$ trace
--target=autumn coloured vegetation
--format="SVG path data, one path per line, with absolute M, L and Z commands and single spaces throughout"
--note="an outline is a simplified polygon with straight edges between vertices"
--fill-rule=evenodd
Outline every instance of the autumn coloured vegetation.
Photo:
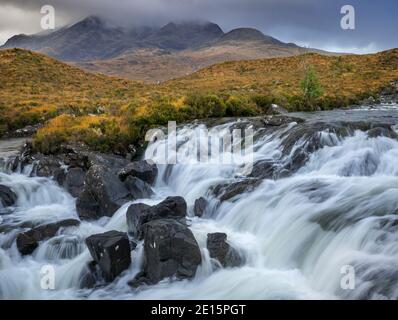
M 37 53 L 19 49 L 0 50 L 0 135 L 30 125 L 39 124 L 43 125 L 34 138 L 35 147 L 45 153 L 55 152 L 62 142 L 73 140 L 82 141 L 95 150 L 123 153 L 127 145 L 141 140 L 147 129 L 164 124 L 171 120 L 182 122 L 200 118 L 254 116 L 268 113 L 272 104 L 278 104 L 291 111 L 310 111 L 322 109 L 344 108 L 371 96 L 376 97 L 398 79 L 398 49 L 371 55 L 326 56 L 313 53 L 292 57 L 221 63 L 201 70 L 188 76 L 156 85 L 115 78 L 99 74 L 92 74 Z

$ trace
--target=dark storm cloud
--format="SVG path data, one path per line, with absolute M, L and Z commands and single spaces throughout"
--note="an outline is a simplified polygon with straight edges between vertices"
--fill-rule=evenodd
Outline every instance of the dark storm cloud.
M 376 51 L 393 47 L 398 47 L 398 39 L 394 34 L 398 27 L 396 16 L 398 9 L 398 2 L 394 0 L 377 1 L 369 0 L 115 0 L 111 1 L 105 0 L 1 0 L 0 5 L 0 37 L 6 33 L 33 33 L 39 31 L 40 7 L 45 4 L 51 4 L 56 8 L 58 26 L 75 21 L 88 15 L 99 15 L 116 24 L 124 25 L 139 24 L 163 24 L 173 20 L 208 20 L 218 23 L 227 31 L 236 27 L 246 26 L 255 27 L 282 40 L 324 49 L 360 52 Z M 345 31 L 340 28 L 340 9 L 345 3 L 355 6 L 357 23 L 356 30 L 352 31 Z

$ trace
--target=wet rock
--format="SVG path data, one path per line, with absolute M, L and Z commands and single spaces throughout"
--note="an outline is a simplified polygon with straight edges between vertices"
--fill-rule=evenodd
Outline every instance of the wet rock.
M 243 264 L 243 260 L 240 256 L 238 252 L 227 243 L 227 235 L 224 233 L 214 233 L 208 234 L 207 241 L 207 247 L 209 251 L 210 257 L 218 260 L 223 267 L 237 267 Z
M 200 217 L 202 217 L 206 209 L 207 204 L 207 200 L 205 198 L 201 197 L 195 201 L 194 206 L 194 212 L 195 216 Z
M 150 198 L 153 194 L 153 192 L 151 186 L 147 183 L 135 177 L 129 176 L 128 176 L 124 182 L 124 184 L 128 191 L 129 191 L 131 196 L 135 199 L 141 199 Z
M 302 123 L 304 120 L 300 118 L 296 118 L 285 115 L 270 115 L 272 116 L 267 116 L 263 118 L 263 122 L 265 126 L 274 126 L 278 127 L 280 126 L 289 124 L 293 122 Z
M 14 191 L 10 188 L 6 186 L 2 185 L 0 185 L 0 204 L 4 207 L 9 207 L 14 205 L 17 200 L 17 196 Z
M 64 185 L 65 189 L 74 197 L 77 197 L 82 193 L 84 186 L 85 177 L 86 173 L 84 172 L 82 168 L 73 168 L 69 169 L 65 176 L 65 180 Z
M 49 246 L 45 255 L 47 260 L 52 261 L 57 261 L 60 259 L 72 259 L 76 257 L 84 251 L 84 245 L 81 238 L 77 236 L 71 235 L 63 235 L 50 239 L 47 244 Z
M 79 277 L 79 288 L 82 289 L 89 289 L 94 288 L 96 284 L 100 279 L 100 277 L 97 263 L 94 261 L 90 261 L 90 262 L 86 264 L 81 273 Z
M 248 176 L 250 177 L 262 179 L 274 179 L 278 178 L 278 167 L 275 161 L 267 160 L 261 160 L 263 161 L 259 161 L 254 164 L 251 172 Z
M 219 198 L 221 202 L 225 201 L 230 200 L 241 194 L 253 191 L 257 187 L 263 182 L 259 179 L 248 179 L 240 181 L 229 184 L 224 184 L 216 186 L 213 190 L 213 194 Z
M 150 218 L 149 218 L 151 206 L 145 204 L 139 203 L 137 204 L 132 204 L 128 209 L 126 215 L 127 223 L 128 227 L 128 231 L 131 235 L 133 237 L 138 239 L 140 237 L 141 233 L 141 228 L 144 223 L 148 222 Z
M 150 209 L 152 217 L 151 220 L 155 219 L 168 218 L 180 220 L 184 221 L 187 214 L 187 203 L 183 197 L 176 196 L 174 197 L 169 197 L 160 203 L 154 206 Z
M 369 138 L 386 137 L 393 139 L 398 139 L 398 136 L 396 132 L 390 128 L 381 127 L 377 127 L 372 129 L 367 132 Z
M 97 219 L 104 216 L 111 217 L 122 205 L 132 199 L 129 191 L 112 170 L 104 166 L 98 165 L 93 165 L 86 174 L 83 191 L 77 199 L 76 208 L 79 215 L 82 219 Z
M 132 235 L 138 239 L 142 239 L 143 235 L 143 225 L 151 221 L 161 219 L 173 219 L 185 225 L 186 220 L 187 210 L 187 205 L 185 199 L 181 197 L 169 197 L 157 205 L 151 207 L 143 204 L 134 204 L 130 206 L 127 212 L 127 220 L 129 231 Z
M 136 177 L 150 184 L 153 184 L 157 176 L 158 172 L 158 170 L 156 164 L 151 163 L 145 160 L 141 161 L 139 161 L 130 163 L 125 167 L 121 170 L 119 172 L 119 176 L 122 181 L 125 181 L 128 176 L 131 176 Z
M 106 281 L 111 282 L 130 266 L 131 262 L 131 251 L 128 237 L 126 233 L 115 231 L 110 231 L 105 233 L 92 235 L 86 239 L 86 243 L 91 255 L 100 268 L 102 275 Z
M 201 253 L 197 242 L 194 236 L 188 227 L 178 221 L 167 219 L 162 219 L 149 222 L 144 227 L 144 252 L 145 258 L 144 273 L 148 283 L 154 284 L 166 278 L 175 276 L 180 279 L 188 279 L 194 277 L 198 267 L 201 263 Z
M 128 285 L 133 288 L 137 288 L 143 285 L 150 284 L 147 279 L 146 276 L 145 272 L 141 271 L 133 279 L 128 282 Z
M 55 172 L 59 170 L 62 164 L 61 164 L 60 160 L 55 157 L 51 156 L 42 156 L 41 154 L 40 159 L 37 163 L 34 171 L 35 175 L 39 176 L 40 177 L 53 177 L 55 173 Z
M 69 219 L 53 223 L 39 226 L 32 229 L 28 231 L 21 233 L 17 236 L 17 247 L 19 251 L 22 255 L 27 255 L 32 253 L 38 246 L 39 242 L 44 240 L 55 236 L 61 228 L 73 227 L 79 225 L 80 221 L 73 219 Z

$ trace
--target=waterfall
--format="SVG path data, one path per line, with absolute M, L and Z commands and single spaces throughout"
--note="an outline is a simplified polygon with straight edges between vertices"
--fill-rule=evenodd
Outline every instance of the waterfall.
M 153 286 L 147 286 L 134 290 L 126 284 L 140 271 L 143 257 L 142 242 L 132 253 L 132 266 L 112 283 L 89 290 L 79 289 L 79 276 L 90 257 L 83 240 L 89 235 L 110 230 L 127 231 L 125 216 L 129 203 L 120 208 L 112 218 L 103 218 L 94 222 L 82 222 L 80 226 L 42 242 L 32 255 L 22 257 L 18 254 L 13 236 L 27 223 L 37 224 L 69 218 L 76 218 L 75 199 L 49 179 L 13 173 L 0 172 L 0 183 L 12 188 L 18 194 L 18 201 L 11 213 L 0 217 L 2 225 L 9 224 L 14 227 L 14 232 L 0 234 L 0 298 L 37 299 L 57 298 L 68 299 L 90 298 L 129 299 L 398 299 L 398 140 L 395 136 L 369 135 L 369 129 L 354 128 L 344 133 L 321 126 L 309 136 L 302 135 L 287 149 L 288 143 L 301 127 L 297 122 L 293 122 L 268 130 L 254 129 L 254 145 L 234 163 L 221 164 L 211 157 L 205 162 L 198 161 L 197 141 L 206 127 L 202 124 L 193 124 L 176 129 L 178 156 L 184 163 L 158 165 L 159 173 L 154 189 L 155 195 L 150 199 L 136 201 L 154 205 L 170 195 L 181 195 L 187 200 L 190 218 L 189 225 L 201 249 L 203 261 L 194 279 L 179 281 L 167 279 Z M 213 191 L 215 186 L 245 180 L 248 158 L 255 163 L 270 162 L 281 172 L 287 168 L 292 168 L 291 162 L 298 152 L 306 157 L 305 161 L 288 175 L 281 175 L 276 179 L 264 178 L 253 188 L 221 203 Z M 215 269 L 211 263 L 206 246 L 207 233 L 225 232 L 231 245 L 238 250 L 245 259 L 245 265 L 237 268 Z M 41 290 L 38 275 L 44 265 L 54 265 L 56 273 L 56 290 Z M 144 158 L 158 161 L 165 156 L 165 140 L 158 140 L 148 145 Z M 209 204 L 202 219 L 193 215 L 194 201 L 200 197 L 205 197 Z M 342 284 L 347 266 L 355 270 L 355 289 L 345 288 Z M 216 127 L 217 138 L 223 138 L 238 122 L 231 122 Z M 312 147 L 316 138 L 317 148 Z

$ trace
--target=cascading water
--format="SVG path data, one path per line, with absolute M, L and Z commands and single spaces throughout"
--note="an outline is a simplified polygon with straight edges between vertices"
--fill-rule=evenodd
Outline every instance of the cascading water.
M 190 226 L 201 248 L 203 261 L 194 279 L 181 281 L 165 280 L 155 285 L 133 289 L 127 284 L 140 270 L 143 260 L 142 242 L 132 253 L 132 266 L 112 283 L 89 290 L 78 289 L 81 272 L 91 259 L 83 240 L 89 235 L 110 230 L 127 231 L 125 214 L 130 203 L 119 209 L 112 218 L 103 218 L 95 222 L 82 222 L 80 226 L 66 229 L 55 237 L 41 243 L 32 255 L 21 257 L 16 249 L 15 236 L 25 226 L 77 217 L 74 198 L 47 178 L 30 177 L 26 174 L 0 173 L 0 183 L 10 187 L 18 194 L 18 201 L 15 207 L 1 217 L 0 228 L 7 226 L 12 230 L 0 234 L 0 298 L 38 299 L 77 299 L 82 298 L 137 299 L 363 299 L 398 298 L 398 139 L 393 136 L 372 136 L 365 131 L 353 130 L 344 135 L 332 130 L 322 129 L 315 133 L 319 143 L 319 148 L 305 148 L 306 137 L 297 140 L 287 154 L 283 150 L 290 133 L 299 124 L 291 123 L 257 135 L 249 158 L 255 162 L 270 161 L 281 168 L 286 166 L 298 149 L 307 153 L 308 159 L 290 175 L 276 179 L 264 179 L 251 191 L 238 194 L 226 201 L 220 202 L 211 190 L 216 186 L 243 180 L 237 169 L 244 167 L 248 158 L 243 156 L 234 164 L 220 164 L 212 157 L 205 163 L 197 160 L 197 151 L 192 142 L 200 133 L 204 125 L 193 125 L 179 129 L 177 135 L 179 157 L 189 161 L 173 165 L 159 165 L 159 173 L 155 188 L 155 195 L 150 199 L 135 201 L 154 205 L 170 195 L 181 195 L 187 200 L 190 213 Z M 245 259 L 245 265 L 237 268 L 213 269 L 206 246 L 207 233 L 225 232 L 231 245 L 237 249 Z M 306 116 L 310 121 L 363 118 L 373 117 L 372 121 L 387 121 L 393 125 L 398 123 L 398 111 L 388 110 L 383 112 L 361 111 L 320 113 Z M 40 273 L 45 265 L 52 265 L 56 272 L 55 290 L 43 290 L 40 285 Z M 145 157 L 155 160 L 164 156 L 164 140 L 158 140 L 148 147 Z M 352 291 L 341 286 L 344 269 L 347 265 L 355 269 L 355 287 Z M 192 210 L 195 199 L 205 196 L 209 203 L 203 218 L 194 217 Z M 219 136 L 225 135 L 236 122 L 217 127 Z

